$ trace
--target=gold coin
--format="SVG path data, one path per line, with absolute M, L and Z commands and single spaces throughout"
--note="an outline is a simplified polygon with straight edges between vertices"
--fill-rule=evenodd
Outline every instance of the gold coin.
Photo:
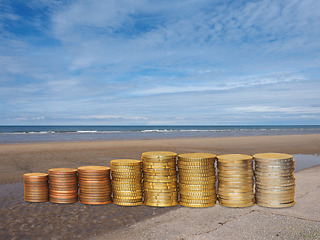
M 148 202 L 144 202 L 145 205 L 157 207 L 167 207 L 174 206 L 178 205 L 178 200 L 177 202 L 169 203 L 160 203 Z
M 178 189 L 177 188 L 174 188 L 170 189 L 161 189 L 163 190 L 159 189 L 144 189 L 145 194 L 149 194 L 149 193 L 153 194 L 158 193 L 169 193 L 178 192 Z
M 195 164 L 189 163 L 191 164 L 186 164 L 179 162 L 177 164 L 178 168 L 184 170 L 184 169 L 186 170 L 190 169 L 191 170 L 205 170 L 214 169 L 214 163 L 210 164 L 201 165 L 199 164 Z
M 143 203 L 143 201 L 134 202 L 130 201 L 122 201 L 124 200 L 114 198 L 113 201 L 114 204 L 124 206 L 135 206 L 142 205 Z
M 184 199 L 193 200 L 211 200 L 216 199 L 216 195 L 205 196 L 189 195 L 185 194 L 181 194 L 180 197 L 181 200 L 186 200 Z
M 245 207 L 249 207 L 254 205 L 254 202 L 244 203 L 243 204 L 237 203 L 228 203 L 220 202 L 220 205 L 227 207 L 240 208 Z
M 177 204 L 178 202 L 178 198 L 176 197 L 177 198 L 167 199 L 160 199 L 148 198 L 144 198 L 145 205 L 146 203 L 161 204 Z
M 198 204 L 209 204 L 216 203 L 216 200 L 218 199 L 209 199 L 205 200 L 195 199 L 197 200 L 191 199 L 183 199 L 182 201 L 182 198 L 180 202 L 188 203 L 191 204 L 191 203 Z
M 218 155 L 217 157 L 218 161 L 225 161 L 227 162 L 232 161 L 230 162 L 235 161 L 247 161 L 252 160 L 252 156 L 243 154 L 225 154 L 223 155 Z
M 145 171 L 143 172 L 144 176 L 157 176 L 161 177 L 159 176 L 166 177 L 175 177 L 177 176 L 177 172 L 175 171 L 169 170 L 171 171 L 157 171 L 151 170 L 153 171 Z
M 185 181 L 181 180 L 180 179 L 179 184 L 192 185 L 210 186 L 215 186 L 215 181 Z
M 151 152 L 146 152 L 142 153 L 142 158 L 174 158 L 178 155 L 174 152 L 164 151 L 149 151 Z
M 118 172 L 136 171 L 137 171 L 141 170 L 142 166 L 141 165 L 135 166 L 122 166 L 118 165 L 120 166 L 112 166 L 112 167 L 111 171 Z
M 161 175 L 153 175 L 145 174 L 144 177 L 145 178 L 149 180 L 150 179 L 166 180 L 174 178 L 176 178 L 176 175 L 163 175 L 165 176 Z
M 80 166 L 82 167 L 78 167 L 78 172 L 85 173 L 102 173 L 109 172 L 110 170 L 110 168 L 105 166 Z
M 117 194 L 128 195 L 136 195 L 143 194 L 143 192 L 142 188 L 139 190 L 133 190 L 129 191 L 121 190 L 116 190 L 113 192 L 119 193 Z
M 197 162 L 191 161 L 179 161 L 178 160 L 177 165 L 182 166 L 212 166 L 213 168 L 214 164 L 214 160 L 209 160 L 211 161 L 201 161 Z
M 202 204 L 190 203 L 186 203 L 182 201 L 181 201 L 178 203 L 182 206 L 186 207 L 201 208 L 214 206 L 216 203 L 216 202 L 208 204 Z
M 140 166 L 141 164 L 141 160 L 131 159 L 114 159 L 116 160 L 111 160 L 110 162 L 111 168 L 114 166 Z
M 177 178 L 174 178 L 170 179 L 163 180 L 157 179 L 146 179 L 144 180 L 148 183 L 177 183 Z
M 186 181 L 197 181 L 201 182 L 202 181 L 216 181 L 216 176 L 200 177 L 192 177 L 181 175 L 179 177 L 180 182 L 181 180 Z
M 165 185 L 156 185 L 154 186 L 144 186 L 144 190 L 148 189 L 153 190 L 151 189 L 156 190 L 168 190 L 175 189 L 178 187 L 174 185 L 169 186 Z
M 253 183 L 253 177 L 243 178 L 230 178 L 218 176 L 218 182 L 226 184 L 230 183 L 234 183 L 236 185 L 241 185 L 245 184 L 244 185 L 248 184 Z
M 176 162 L 172 161 L 174 162 L 143 162 L 142 167 L 145 168 L 155 168 L 174 167 L 176 166 Z
M 115 185 L 117 184 L 112 184 L 112 189 L 117 190 L 129 191 L 134 190 L 141 190 L 142 188 L 142 184 L 123 184 Z
M 140 171 L 129 171 L 125 172 L 117 171 L 112 171 L 112 172 L 111 176 L 126 177 L 137 177 L 142 175 L 142 169 L 138 170 Z
M 252 168 L 243 170 L 236 169 L 238 170 L 230 169 L 219 169 L 218 167 L 218 173 L 220 172 L 224 174 L 225 174 L 233 175 L 231 174 L 239 175 L 253 175 L 254 173 L 254 172 Z
M 166 192 L 153 192 L 147 191 L 146 190 L 145 195 L 154 196 L 177 196 L 178 192 L 179 191 L 172 190 L 169 192 L 170 191 Z
M 208 159 L 216 159 L 216 155 L 215 154 L 207 153 L 186 153 L 184 154 L 179 154 L 178 157 L 179 159 L 187 161 L 187 160 L 194 161 L 202 161 Z

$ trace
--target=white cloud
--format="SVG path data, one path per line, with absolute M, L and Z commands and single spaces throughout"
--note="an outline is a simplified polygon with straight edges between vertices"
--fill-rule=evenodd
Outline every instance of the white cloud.
M 81 116 L 77 117 L 80 119 L 93 120 L 114 120 L 118 119 L 131 120 L 148 120 L 148 118 L 141 116 L 125 116 L 107 115 L 98 115 L 96 116 Z
M 306 106 L 300 107 L 285 107 L 265 106 L 257 106 L 253 105 L 253 106 L 240 107 L 236 107 L 235 110 L 240 112 L 255 113 L 273 113 L 292 114 L 320 114 L 320 107 L 304 107 Z M 306 117 L 308 115 L 303 115 L 299 117 L 303 117 L 302 116 Z
M 121 117 L 124 122 L 193 122 L 202 121 L 221 122 L 227 118 L 229 122 L 251 120 L 240 114 L 241 110 L 252 116 L 264 111 L 266 117 L 285 111 L 310 117 L 314 110 L 318 115 L 318 109 L 309 107 L 319 101 L 318 94 L 315 90 L 318 84 L 314 78 L 320 74 L 319 66 L 320 56 L 316 54 L 320 47 L 320 29 L 317 24 L 320 20 L 320 2 L 315 0 L 300 1 L 296 0 L 284 2 L 273 0 L 234 2 L 219 1 L 215 4 L 210 1 L 136 1 L 100 1 L 96 0 L 64 1 L 31 0 L 25 3 L 35 11 L 35 16 L 28 20 L 23 14 L 18 15 L 10 4 L 2 4 L 3 10 L 0 14 L 0 29 L 2 33 L 0 37 L 0 114 L 14 117 L 35 116 L 44 116 L 46 121 L 56 116 L 64 120 L 74 116 L 83 121 L 116 121 Z M 25 28 L 27 33 L 19 33 L 19 28 Z M 181 111 L 181 119 L 176 117 L 177 111 Z M 83 113 L 94 117 L 85 119 Z M 236 116 L 230 121 L 233 112 Z M 300 86 L 295 89 L 289 86 Z M 218 111 L 217 115 L 212 113 Z

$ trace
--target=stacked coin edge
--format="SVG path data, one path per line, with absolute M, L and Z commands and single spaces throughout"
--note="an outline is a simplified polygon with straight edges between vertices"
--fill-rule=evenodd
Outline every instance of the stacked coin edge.
M 248 207 L 253 206 L 255 202 L 254 189 L 254 180 L 253 161 L 252 156 L 247 155 L 243 154 L 225 154 L 218 156 L 217 164 L 218 180 L 218 197 L 220 205 L 228 207 Z
M 124 206 L 135 206 L 142 205 L 143 203 L 142 175 L 141 162 L 140 160 L 130 159 L 115 159 L 110 162 L 112 178 L 113 202 L 114 204 Z
M 155 151 L 151 152 L 144 152 L 141 157 L 142 161 L 143 173 L 144 200 L 144 203 L 149 206 L 153 206 L 164 207 L 174 206 L 178 204 L 178 196 L 177 177 L 176 160 L 177 154 L 173 152 L 161 151 Z
M 216 155 L 208 153 L 186 153 L 178 155 L 178 161 L 177 163 L 179 175 L 179 181 L 180 199 L 179 204 L 183 206 L 190 207 L 206 207 L 215 206 L 217 198 L 216 193 L 216 174 L 215 165 Z

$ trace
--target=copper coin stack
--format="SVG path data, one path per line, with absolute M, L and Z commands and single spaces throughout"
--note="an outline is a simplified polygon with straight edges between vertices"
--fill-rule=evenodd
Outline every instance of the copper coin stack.
M 143 204 L 142 176 L 141 161 L 132 159 L 118 159 L 110 161 L 112 179 L 113 201 L 114 204 L 125 206 L 135 206 Z
M 88 204 L 96 205 L 103 204 L 107 204 L 112 202 L 111 195 L 110 168 L 109 167 L 103 166 L 83 166 L 78 168 L 79 190 L 79 198 L 81 203 Z
M 251 156 L 242 154 L 227 154 L 223 155 L 219 155 L 217 160 L 218 178 L 218 196 L 220 205 L 231 207 L 248 207 L 254 205 L 255 200 L 254 191 L 254 181 L 253 164 L 253 160 Z
M 144 201 L 145 205 L 162 207 L 174 206 L 178 204 L 177 174 L 176 165 L 176 158 L 177 154 L 173 152 L 159 151 L 153 152 L 146 152 L 142 154 L 143 177 L 144 195 Z
M 49 197 L 48 178 L 48 174 L 44 173 L 28 173 L 24 174 L 24 200 L 30 202 L 44 202 L 48 201 Z
M 77 169 L 69 168 L 52 168 L 54 169 L 49 169 L 49 186 L 50 198 L 50 202 L 57 203 L 74 203 L 78 201 L 78 190 L 77 173 Z
M 256 196 L 256 201 L 258 205 L 265 207 L 280 208 L 293 206 L 295 203 L 294 195 L 295 197 L 295 176 L 294 178 L 295 161 L 291 155 L 278 153 L 260 153 L 253 156 L 255 163 Z
M 178 159 L 179 182 L 180 200 L 180 205 L 190 207 L 209 207 L 215 205 L 217 200 L 216 191 L 216 186 L 215 163 L 216 155 L 207 153 L 187 153 L 185 154 L 179 154 Z

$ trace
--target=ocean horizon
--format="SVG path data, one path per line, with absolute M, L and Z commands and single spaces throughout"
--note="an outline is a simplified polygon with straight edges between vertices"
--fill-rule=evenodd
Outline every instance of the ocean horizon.
M 122 140 L 156 139 L 193 138 L 227 137 L 242 136 L 292 135 L 315 134 L 320 134 L 320 125 L 224 125 L 171 125 L 146 125 L 142 126 L 98 125 L 52 125 L 30 126 L 13 125 L 9 126 L 0 126 L 0 144 L 11 143 L 65 142 L 84 141 Z

